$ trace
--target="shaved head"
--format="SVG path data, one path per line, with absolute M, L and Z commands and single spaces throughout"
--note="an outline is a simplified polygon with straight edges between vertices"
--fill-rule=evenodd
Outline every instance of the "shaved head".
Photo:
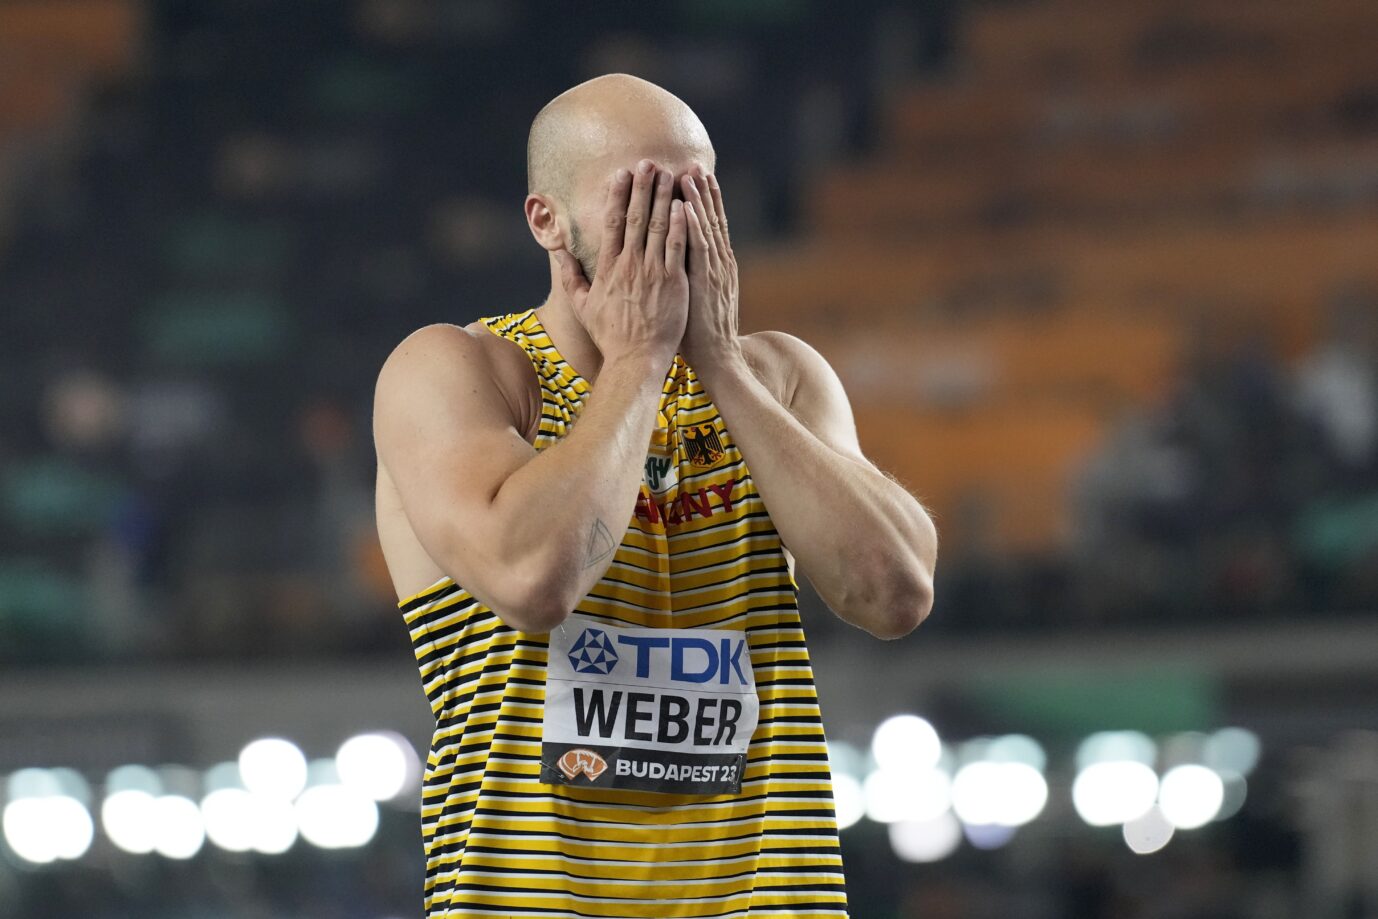
M 711 171 L 715 164 L 715 154 L 705 127 L 689 106 L 673 94 L 646 80 L 622 73 L 601 76 L 572 87 L 545 104 L 531 124 L 527 148 L 528 193 L 548 197 L 554 209 L 569 221 L 570 250 L 592 279 L 597 253 L 597 240 L 590 241 L 580 225 L 597 227 L 596 216 L 600 211 L 609 178 L 618 168 L 633 169 L 639 159 L 648 158 L 680 175 L 694 162 Z

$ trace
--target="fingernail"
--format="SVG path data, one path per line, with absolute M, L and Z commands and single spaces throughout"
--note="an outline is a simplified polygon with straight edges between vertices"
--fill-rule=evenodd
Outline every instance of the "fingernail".
M 638 171 L 642 174 L 646 174 L 651 171 L 653 164 L 649 159 L 643 159 L 638 165 Z
M 709 174 L 707 177 L 710 187 L 717 189 L 718 185 L 715 175 Z
M 615 177 L 617 182 L 622 183 L 626 181 L 630 176 L 630 172 L 624 168 L 619 168 L 616 173 Z
M 673 214 L 677 214 L 681 211 L 682 207 L 682 202 L 677 199 L 672 202 L 671 209 Z
M 658 178 L 658 187 L 662 190 L 666 190 L 670 187 L 671 179 L 672 178 L 668 172 L 662 172 Z

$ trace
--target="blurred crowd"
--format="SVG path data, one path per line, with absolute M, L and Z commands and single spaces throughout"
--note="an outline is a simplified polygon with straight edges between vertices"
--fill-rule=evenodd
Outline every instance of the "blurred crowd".
M 865 1 L 846 19 L 807 4 L 611 4 L 554 22 L 540 4 L 408 0 L 291 4 L 167 1 L 150 4 L 139 72 L 93 92 L 76 139 L 22 191 L 19 227 L 0 251 L 0 357 L 7 374 L 0 400 L 0 662 L 22 665 L 99 659 L 407 653 L 373 527 L 371 397 L 376 370 L 395 343 L 419 325 L 528 308 L 543 297 L 546 272 L 519 216 L 528 120 L 551 93 L 595 73 L 626 69 L 675 87 L 713 129 L 746 261 L 753 245 L 791 235 L 801 184 L 822 165 L 866 150 L 884 87 L 919 77 L 947 54 L 949 4 L 912 9 Z M 1337 290 L 1328 335 L 1299 362 L 1277 358 L 1266 339 L 1205 334 L 1164 400 L 1125 407 L 1072 486 L 1075 544 L 1058 554 L 1013 555 L 972 545 L 941 560 L 934 631 L 1340 613 L 1378 601 L 1378 341 L 1378 292 Z M 812 632 L 823 639 L 842 627 L 815 607 Z
M 1378 350 L 1378 290 L 1338 290 L 1327 308 L 1327 335 L 1297 361 L 1284 361 L 1263 335 L 1234 336 L 1202 330 L 1174 383 L 1160 399 L 1121 411 L 1101 444 L 1079 465 L 1070 487 L 1074 542 L 1065 556 L 1004 559 L 978 552 L 946 564 L 943 604 L 961 612 L 954 623 L 933 622 L 938 629 L 1134 624 L 1225 625 L 1237 621 L 1366 612 L 1378 601 Z
M 0 662 L 34 664 L 101 659 L 406 653 L 406 638 L 373 529 L 372 385 L 390 348 L 418 326 L 528 308 L 544 297 L 545 269 L 521 219 L 526 129 L 552 93 L 597 73 L 624 69 L 677 87 L 713 128 L 720 149 L 755 151 L 733 164 L 738 232 L 745 242 L 788 231 L 797 184 L 810 165 L 862 141 L 871 97 L 864 52 L 881 37 L 874 10 L 839 24 L 805 4 L 605 4 L 578 17 L 552 19 L 542 4 L 408 0 L 276 4 L 247 0 L 139 4 L 145 20 L 135 73 L 93 85 L 75 137 L 59 145 L 18 191 L 20 220 L 0 249 L 0 356 L 7 378 L 0 396 Z M 931 56 L 942 8 L 904 20 L 914 61 Z
M 1193 621 L 1228 622 L 1251 616 L 1371 609 L 1378 594 L 1378 537 L 1373 510 L 1378 494 L 1378 291 L 1348 290 L 1335 294 L 1327 336 L 1295 365 L 1283 364 L 1256 335 L 1227 350 L 1199 347 L 1164 403 L 1130 413 L 1089 463 L 1079 483 L 1076 533 L 1080 541 L 1073 567 L 1088 608 L 1148 619 L 1162 616 Z M 1196 340 L 1204 345 L 1216 339 L 1205 334 Z

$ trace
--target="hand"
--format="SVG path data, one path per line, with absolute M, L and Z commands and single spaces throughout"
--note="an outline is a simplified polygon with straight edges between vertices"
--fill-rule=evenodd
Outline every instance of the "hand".
M 680 353 L 691 366 L 697 367 L 741 358 L 738 315 L 739 297 L 738 270 L 731 244 L 720 190 L 715 176 L 705 174 L 696 166 L 680 179 L 684 194 L 689 252 L 687 267 L 689 282 L 690 311 Z
M 681 341 L 687 320 L 689 289 L 686 267 L 686 220 L 681 202 L 672 200 L 673 177 L 648 160 L 642 160 L 634 177 L 623 168 L 611 179 L 602 226 L 602 238 L 594 282 L 590 285 L 574 256 L 565 249 L 557 250 L 562 284 L 571 301 L 574 314 L 587 331 L 606 363 L 628 355 L 648 355 L 668 366 Z

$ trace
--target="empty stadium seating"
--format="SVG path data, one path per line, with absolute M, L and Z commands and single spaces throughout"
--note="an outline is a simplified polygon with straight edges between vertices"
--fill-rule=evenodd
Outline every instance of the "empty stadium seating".
M 852 394 L 864 446 L 931 500 L 950 522 L 944 536 L 959 542 L 968 534 L 952 512 L 971 494 L 987 495 L 1002 547 L 1045 551 L 1065 535 L 1063 500 L 1068 480 L 1108 417 L 1103 406 L 1142 403 L 1163 395 L 1185 342 L 1194 334 L 1261 337 L 1287 356 L 1301 355 L 1319 335 L 1324 300 L 1343 284 L 1378 284 L 1378 89 L 1371 52 L 1378 39 L 1378 14 L 1363 0 L 1137 3 L 1050 0 L 976 6 L 963 22 L 949 71 L 897 94 L 882 127 L 883 144 L 866 160 L 839 166 L 812 183 L 805 206 L 810 233 L 800 242 L 755 255 L 743 270 L 743 309 L 751 326 L 795 329 L 832 358 Z M 867 326 L 882 332 L 866 342 L 846 330 Z M 941 402 L 958 397 L 961 411 L 940 411 Z

